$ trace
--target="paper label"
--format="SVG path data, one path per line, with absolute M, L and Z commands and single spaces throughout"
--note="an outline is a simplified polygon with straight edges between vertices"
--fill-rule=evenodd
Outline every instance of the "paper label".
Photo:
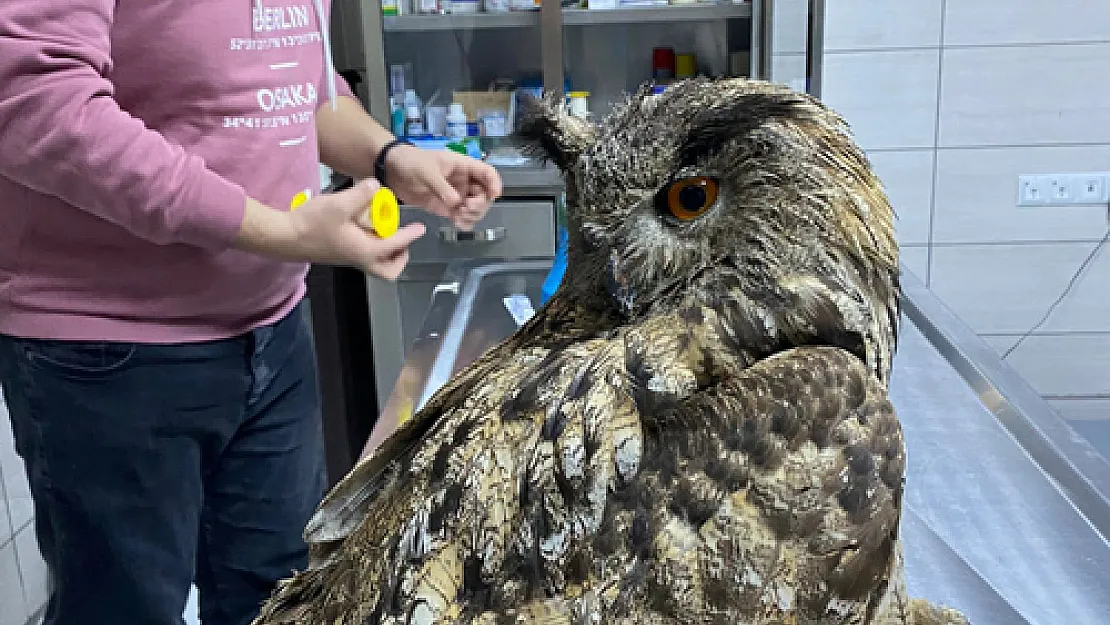
M 534 309 L 530 300 L 526 295 L 521 295 L 517 294 L 508 296 L 503 299 L 503 303 L 510 314 L 514 319 L 518 327 L 523 326 L 535 313 Z

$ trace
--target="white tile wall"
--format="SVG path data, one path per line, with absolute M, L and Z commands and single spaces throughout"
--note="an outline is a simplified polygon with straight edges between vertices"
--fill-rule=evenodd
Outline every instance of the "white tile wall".
M 12 527 L 18 529 L 30 522 L 33 516 L 33 506 L 22 459 L 16 454 L 6 405 L 0 404 L 0 453 L 0 469 L 4 483 L 7 501 Z
M 902 246 L 900 250 L 900 259 L 919 281 L 928 284 L 929 250 L 928 246 Z
M 25 604 L 29 609 L 28 617 L 36 610 L 47 603 L 49 596 L 49 584 L 47 567 L 42 559 L 32 523 L 25 527 L 16 534 L 14 544 L 22 581 Z
M 933 246 L 930 288 L 977 332 L 995 334 L 1022 334 L 1032 329 L 1063 291 L 1095 245 L 1086 243 L 1055 244 Z M 1039 331 L 1044 332 L 1109 332 L 1110 326 L 1110 253 L 1105 253 L 1098 259 Z
M 0 625 L 23 625 L 27 618 L 27 611 L 22 591 L 14 542 L 8 542 L 7 544 L 0 546 Z
M 967 48 L 947 49 L 943 52 L 939 145 L 943 147 L 963 146 L 1083 144 L 1110 143 L 1110 82 L 1105 73 L 1110 63 L 1110 43 L 1097 44 Z M 1110 31 L 1110 21 L 1102 26 Z
M 9 514 L 7 497 L 2 474 L 4 469 L 0 465 L 0 545 L 6 544 L 13 537 L 14 533 Z M 0 408 L 0 418 L 4 418 L 3 410 Z
M 1010 356 L 1007 361 L 1039 393 L 1046 396 L 1110 395 L 1110 333 L 1104 334 L 1045 335 L 1028 337 Z
M 825 55 L 822 99 L 843 115 L 852 128 L 859 143 L 866 149 L 931 148 L 935 147 L 937 94 L 940 54 L 938 50 L 896 50 L 892 51 L 833 53 Z
M 1102 420 L 1110 420 L 1110 398 L 1104 399 L 1050 399 L 1049 402 L 1059 415 L 1066 419 L 1079 421 Z
M 824 100 L 844 114 L 869 154 L 899 214 L 898 233 L 903 259 L 958 314 L 1000 352 L 1033 327 L 1056 300 L 1108 226 L 1105 207 L 1018 208 L 1016 199 L 1019 174 L 1100 171 L 1110 168 L 1110 88 L 1105 69 L 1110 66 L 1110 3 L 1106 0 L 906 0 L 894 3 L 839 0 L 826 4 Z M 1014 365 L 1063 412 L 1109 419 L 1105 356 L 1110 325 L 1110 252 L 1104 252 L 1043 326 L 1011 356 Z
M 896 231 L 899 243 L 903 245 L 924 245 L 930 242 L 930 221 L 932 208 L 934 151 L 930 149 L 903 151 L 873 151 L 868 153 L 868 158 L 885 188 L 897 216 Z
M 33 522 L 33 509 L 22 461 L 15 452 L 10 420 L 5 403 L 0 395 L 0 488 L 0 513 L 6 520 L 0 522 L 0 530 L 0 625 L 23 625 L 44 606 L 47 600 L 47 573 L 35 540 Z
M 899 2 L 876 2 L 872 0 L 837 0 L 826 3 L 825 49 L 831 51 L 939 46 L 941 36 L 942 0 L 903 0 Z
M 933 239 L 934 243 L 968 243 L 1090 240 L 1100 238 L 1107 228 L 1107 207 L 1084 207 L 1018 208 L 1016 204 L 1018 175 L 1037 173 L 1059 173 L 1110 170 L 1110 145 L 1095 146 L 1051 146 L 1019 148 L 940 149 L 937 156 L 937 179 Z M 1106 86 L 1110 96 L 1110 78 Z
M 1001 356 L 1015 344 L 1021 335 L 982 335 L 980 338 L 984 340 L 997 354 Z
M 1103 0 L 1053 0 L 1049 2 L 1037 0 L 952 0 L 947 2 L 944 40 L 946 45 L 1035 44 L 1092 41 L 1110 41 L 1110 3 Z
M 1102 246 L 1087 268 L 1077 280 L 1074 287 L 1055 310 L 1041 331 L 1049 333 L 1054 332 L 1084 332 L 1091 333 L 1110 332 L 1110 243 Z M 1073 247 L 1078 249 L 1082 258 L 1079 263 L 1061 268 L 1060 273 L 1061 283 L 1071 280 L 1084 260 L 1090 256 L 1098 244 L 1094 243 L 1076 243 L 1059 247 Z

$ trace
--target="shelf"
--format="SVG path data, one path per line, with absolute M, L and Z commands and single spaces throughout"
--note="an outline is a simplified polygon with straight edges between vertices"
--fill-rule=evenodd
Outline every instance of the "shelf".
M 726 3 L 631 7 L 624 7 L 613 9 L 563 9 L 563 23 L 569 26 L 615 25 L 656 22 L 674 22 L 705 21 L 734 18 L 747 18 L 752 16 L 752 7 L 749 1 L 742 4 Z M 388 16 L 384 17 L 384 30 L 388 32 L 452 30 L 535 27 L 541 22 L 538 10 L 525 12 Z
M 495 13 L 451 14 L 388 16 L 384 17 L 384 30 L 389 32 L 486 29 L 505 28 L 538 27 L 541 19 L 538 11 L 520 12 Z
M 747 2 L 742 4 L 702 4 L 634 7 L 624 7 L 613 9 L 563 9 L 563 21 L 565 25 L 576 26 L 585 26 L 609 24 L 627 24 L 657 22 L 676 22 L 703 21 L 734 18 L 747 18 L 752 16 L 752 5 Z

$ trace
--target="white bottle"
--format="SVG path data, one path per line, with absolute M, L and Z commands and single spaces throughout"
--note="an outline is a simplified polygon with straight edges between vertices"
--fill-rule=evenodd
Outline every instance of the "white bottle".
M 456 103 L 452 103 L 449 108 L 446 118 L 446 137 L 453 139 L 461 139 L 468 136 L 467 119 L 462 104 Z
M 405 123 L 406 129 L 406 136 L 411 137 L 419 137 L 425 134 L 423 119 L 418 105 L 413 104 L 406 107 Z

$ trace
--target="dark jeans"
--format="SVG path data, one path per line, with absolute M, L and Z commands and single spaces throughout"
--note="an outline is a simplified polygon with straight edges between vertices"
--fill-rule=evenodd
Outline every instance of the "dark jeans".
M 0 377 L 12 420 L 17 450 L 25 462 L 35 505 L 37 537 L 52 577 L 53 591 L 44 625 L 179 625 L 191 581 L 199 587 L 201 618 L 206 625 L 247 625 L 278 580 L 307 565 L 302 529 L 325 492 L 324 457 L 313 347 L 302 305 L 283 321 L 233 339 L 188 345 L 160 345 L 27 340 L 0 336 Z

